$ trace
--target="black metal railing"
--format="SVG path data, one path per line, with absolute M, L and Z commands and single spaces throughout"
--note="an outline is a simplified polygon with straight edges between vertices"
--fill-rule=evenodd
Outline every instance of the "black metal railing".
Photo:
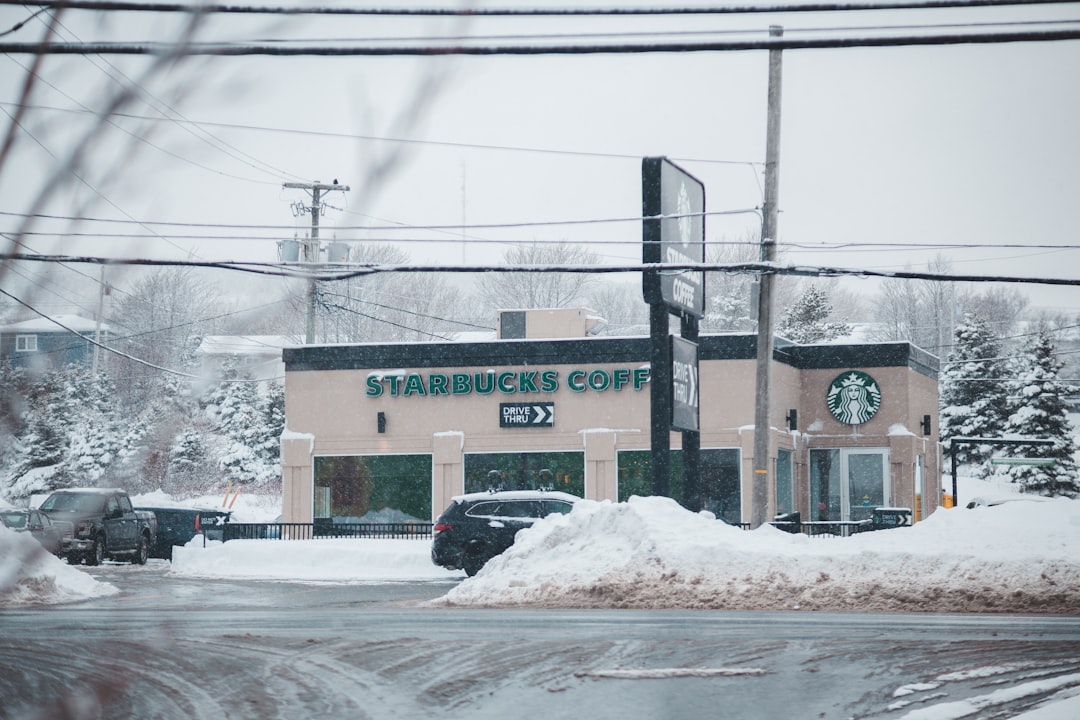
M 328 538 L 424 539 L 431 539 L 433 523 L 427 522 L 389 523 L 334 523 L 316 522 L 314 523 L 228 523 L 224 525 L 223 541 L 246 539 L 304 540 Z
M 911 510 L 907 508 L 874 508 L 870 518 L 857 521 L 802 521 L 800 513 L 795 512 L 777 516 L 770 524 L 779 529 L 792 533 L 802 533 L 812 537 L 847 537 L 859 533 L 911 525 Z
M 864 530 L 867 523 L 863 521 L 809 521 L 805 522 L 797 520 L 789 521 L 773 521 L 768 524 L 786 532 L 797 534 L 801 533 L 813 537 L 846 537 Z M 752 527 L 752 523 L 738 523 L 737 526 L 749 531 Z

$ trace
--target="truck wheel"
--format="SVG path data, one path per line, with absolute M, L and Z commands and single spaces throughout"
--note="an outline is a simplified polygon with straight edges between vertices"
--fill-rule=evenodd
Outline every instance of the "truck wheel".
M 95 540 L 94 544 L 90 552 L 86 557 L 86 564 L 89 566 L 96 566 L 101 564 L 105 557 L 105 535 L 99 535 Z
M 131 561 L 133 564 L 146 565 L 149 553 L 149 543 L 145 535 L 141 535 L 139 538 L 138 544 L 135 555 L 133 556 Z

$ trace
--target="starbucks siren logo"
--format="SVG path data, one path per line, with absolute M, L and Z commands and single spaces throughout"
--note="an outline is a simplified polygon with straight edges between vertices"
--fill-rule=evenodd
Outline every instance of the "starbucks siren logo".
M 861 424 L 871 419 L 879 409 L 881 401 L 880 391 L 875 381 L 868 374 L 858 371 L 849 371 L 838 376 L 830 385 L 827 396 L 827 404 L 834 417 L 841 422 L 853 425 Z
M 679 237 L 681 244 L 688 244 L 692 241 L 693 221 L 691 214 L 693 210 L 685 182 L 680 182 L 677 204 Z

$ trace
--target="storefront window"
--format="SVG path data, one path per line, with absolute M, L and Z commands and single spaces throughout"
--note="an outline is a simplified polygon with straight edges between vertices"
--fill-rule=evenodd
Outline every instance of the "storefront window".
M 880 452 L 858 452 L 848 451 L 846 460 L 847 464 L 848 494 L 850 501 L 849 519 L 853 521 L 869 520 L 872 516 L 874 508 L 886 505 L 886 485 L 885 470 Z
M 776 472 L 776 514 L 785 514 L 795 511 L 794 496 L 793 469 L 793 453 L 786 449 L 778 449 Z
M 731 523 L 741 523 L 740 451 L 736 449 L 701 449 L 700 454 L 702 481 L 702 508 Z M 623 503 L 631 496 L 651 496 L 651 451 L 637 451 L 619 451 L 618 456 L 618 500 Z M 671 496 L 681 501 L 684 497 L 682 450 L 672 450 L 671 455 Z
M 510 453 L 467 453 L 464 458 L 465 493 L 482 492 L 490 489 L 519 490 L 552 489 L 583 497 L 585 490 L 583 452 L 514 452 Z
M 837 521 L 841 520 L 840 485 L 840 449 L 810 449 L 810 510 L 813 521 Z
M 314 518 L 331 518 L 337 523 L 360 522 L 422 522 L 431 517 L 431 495 L 432 461 L 430 455 L 316 456 L 314 463 Z

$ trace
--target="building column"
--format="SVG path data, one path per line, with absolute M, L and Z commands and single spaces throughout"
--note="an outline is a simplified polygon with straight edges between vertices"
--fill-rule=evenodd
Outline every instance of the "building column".
M 585 454 L 585 495 L 587 499 L 617 501 L 616 433 L 608 430 L 583 431 Z
M 437 432 L 433 437 L 432 448 L 432 522 L 436 519 L 450 503 L 453 497 L 463 493 L 463 463 L 464 433 L 460 431 Z
M 281 437 L 280 459 L 283 485 L 282 492 L 282 521 L 288 523 L 313 523 L 313 456 L 314 434 L 288 432 Z

